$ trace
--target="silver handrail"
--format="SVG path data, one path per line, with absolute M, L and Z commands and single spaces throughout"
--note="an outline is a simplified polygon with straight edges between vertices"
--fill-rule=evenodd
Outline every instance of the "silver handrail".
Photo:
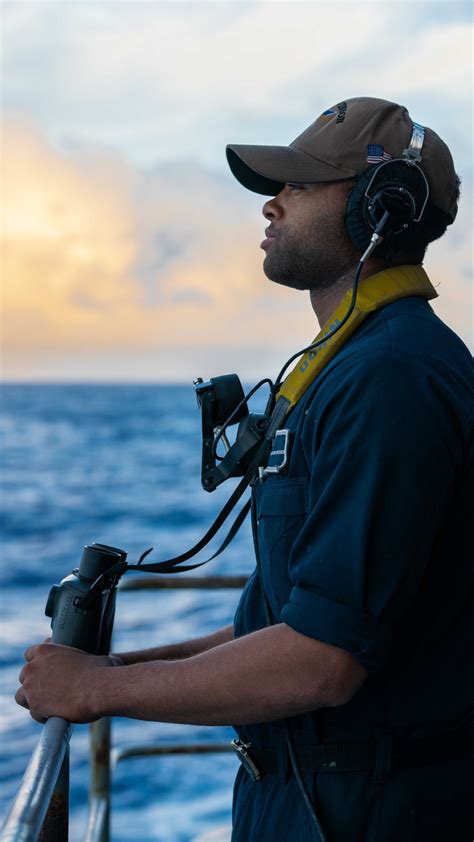
M 25 772 L 20 788 L 5 821 L 2 831 L 1 842 L 36 842 L 39 834 L 65 757 L 67 753 L 73 726 L 63 718 L 51 717 L 43 727 L 41 735 Z
M 44 726 L 39 740 L 29 762 L 19 789 L 2 828 L 0 842 L 37 842 L 40 833 L 42 842 L 57 842 L 60 838 L 67 841 L 68 813 L 68 759 L 69 742 L 73 726 L 61 717 L 51 717 Z M 111 756 L 110 745 L 110 721 L 106 718 L 90 724 L 91 738 L 91 777 L 89 797 L 89 811 L 85 842 L 109 842 L 109 828 Z M 183 577 L 163 576 L 158 580 L 142 578 L 121 583 L 120 590 L 128 591 L 147 589 L 203 589 L 232 588 L 241 589 L 247 581 L 247 576 L 216 576 L 205 577 Z M 212 744 L 182 746 L 147 747 L 137 746 L 114 753 L 114 761 L 118 762 L 128 757 L 158 754 L 205 753 L 230 751 L 230 745 Z

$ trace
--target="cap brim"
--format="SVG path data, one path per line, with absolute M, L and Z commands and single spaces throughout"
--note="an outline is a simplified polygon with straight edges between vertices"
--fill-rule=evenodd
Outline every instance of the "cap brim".
M 355 173 L 343 170 L 321 161 L 306 153 L 291 146 L 233 145 L 226 146 L 226 156 L 232 173 L 243 186 L 252 191 L 264 195 L 275 195 L 280 192 L 286 183 L 315 183 L 345 180 L 353 177 Z

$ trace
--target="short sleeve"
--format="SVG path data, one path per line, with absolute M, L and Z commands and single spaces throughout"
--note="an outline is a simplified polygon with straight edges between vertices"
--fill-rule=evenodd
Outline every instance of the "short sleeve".
M 455 430 L 439 379 L 411 359 L 391 357 L 356 363 L 334 382 L 329 377 L 306 415 L 305 432 L 311 463 L 308 516 L 292 548 L 288 564 L 292 587 L 280 619 L 298 632 L 350 651 L 369 672 L 379 669 L 385 662 L 403 619 L 412 607 L 421 586 L 453 486 L 456 463 Z

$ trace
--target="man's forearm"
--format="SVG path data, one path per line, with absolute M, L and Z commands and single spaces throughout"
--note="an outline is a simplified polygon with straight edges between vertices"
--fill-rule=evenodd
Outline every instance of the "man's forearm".
M 233 626 L 229 625 L 218 630 L 209 635 L 175 644 L 171 644 L 153 648 L 122 653 L 114 653 L 115 657 L 121 660 L 124 665 L 127 666 L 134 664 L 160 660 L 171 661 L 189 658 L 209 650 L 233 639 Z
M 270 721 L 322 707 L 344 704 L 365 679 L 365 670 L 348 654 L 339 649 L 301 635 L 282 623 L 220 645 L 184 660 L 141 663 L 126 667 L 102 668 L 93 675 L 93 684 L 89 684 L 87 704 L 91 707 L 93 716 L 114 715 L 169 722 L 212 725 Z

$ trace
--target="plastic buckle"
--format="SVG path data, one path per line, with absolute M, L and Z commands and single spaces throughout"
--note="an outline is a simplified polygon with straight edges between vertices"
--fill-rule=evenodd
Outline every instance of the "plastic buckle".
M 241 739 L 231 740 L 232 749 L 236 752 L 238 758 L 251 778 L 256 782 L 261 780 L 261 774 L 258 768 L 248 752 L 248 750 L 251 746 L 251 743 L 244 743 Z

